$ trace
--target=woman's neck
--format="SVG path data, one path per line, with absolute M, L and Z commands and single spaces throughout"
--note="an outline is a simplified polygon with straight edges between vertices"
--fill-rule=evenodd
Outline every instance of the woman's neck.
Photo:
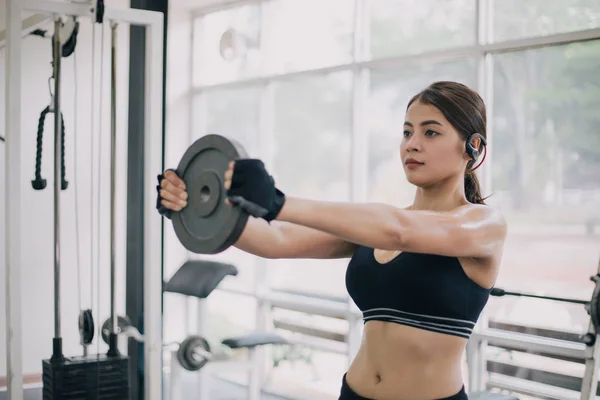
M 443 211 L 450 211 L 460 206 L 469 203 L 467 202 L 464 190 L 464 179 L 459 182 L 445 182 L 441 184 L 426 188 L 418 187 L 415 196 L 411 209 L 416 210 Z

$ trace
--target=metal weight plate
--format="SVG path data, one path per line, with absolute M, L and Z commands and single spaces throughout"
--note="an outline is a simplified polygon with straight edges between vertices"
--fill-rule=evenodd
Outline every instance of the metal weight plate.
M 188 194 L 188 204 L 182 211 L 172 213 L 171 218 L 176 235 L 185 248 L 195 253 L 202 254 L 216 254 L 223 251 L 235 243 L 241 234 L 248 220 L 248 214 L 237 207 L 232 207 L 225 204 L 224 174 L 230 161 L 240 158 L 246 158 L 247 154 L 241 145 L 235 141 L 219 135 L 211 134 L 202 137 L 192 144 L 184 154 L 178 166 L 176 171 L 185 183 Z
M 112 318 L 108 317 L 105 321 L 102 326 L 101 333 L 102 338 L 105 343 L 109 345 L 109 335 L 111 331 L 112 327 Z M 119 334 L 132 325 L 130 319 L 126 316 L 117 316 L 117 334 Z
M 81 310 L 79 317 L 79 328 L 82 344 L 88 345 L 92 343 L 94 336 L 95 331 L 94 322 L 92 311 L 88 309 L 89 310 Z
M 595 286 L 591 300 L 588 307 L 585 307 L 590 315 L 592 323 L 594 327 L 596 334 L 600 334 L 600 274 L 598 274 L 589 278 L 595 283 Z
M 210 346 L 207 340 L 200 336 L 193 335 L 186 338 L 181 344 L 177 353 L 177 359 L 183 368 L 189 371 L 198 371 L 209 362 L 209 358 L 202 355 L 205 354 L 210 354 L 211 351 Z

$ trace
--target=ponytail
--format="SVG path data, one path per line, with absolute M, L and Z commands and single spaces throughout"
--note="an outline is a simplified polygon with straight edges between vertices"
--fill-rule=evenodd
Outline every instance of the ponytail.
M 471 170 L 467 170 L 465 174 L 464 182 L 465 188 L 465 194 L 468 201 L 473 204 L 485 204 L 484 200 L 486 199 L 482 197 L 479 181 L 475 173 Z

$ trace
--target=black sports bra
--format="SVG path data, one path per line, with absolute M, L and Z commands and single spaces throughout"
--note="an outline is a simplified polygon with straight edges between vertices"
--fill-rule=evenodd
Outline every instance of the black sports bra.
M 372 320 L 387 321 L 445 334 L 458 336 L 468 339 L 479 317 L 489 298 L 490 290 L 479 285 L 467 276 L 457 258 L 426 254 L 403 252 L 388 263 L 382 264 L 375 259 L 374 249 L 362 246 L 358 246 L 347 268 L 346 275 L 346 287 L 350 296 L 362 312 L 365 323 Z

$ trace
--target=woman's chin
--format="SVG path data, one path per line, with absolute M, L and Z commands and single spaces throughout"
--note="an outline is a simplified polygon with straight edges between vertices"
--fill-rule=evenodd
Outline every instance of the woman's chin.
M 405 171 L 405 175 L 408 182 L 416 186 L 422 187 L 423 186 L 428 186 L 429 182 L 432 180 L 422 174 L 417 173 L 414 171 L 407 170 L 409 171 Z

